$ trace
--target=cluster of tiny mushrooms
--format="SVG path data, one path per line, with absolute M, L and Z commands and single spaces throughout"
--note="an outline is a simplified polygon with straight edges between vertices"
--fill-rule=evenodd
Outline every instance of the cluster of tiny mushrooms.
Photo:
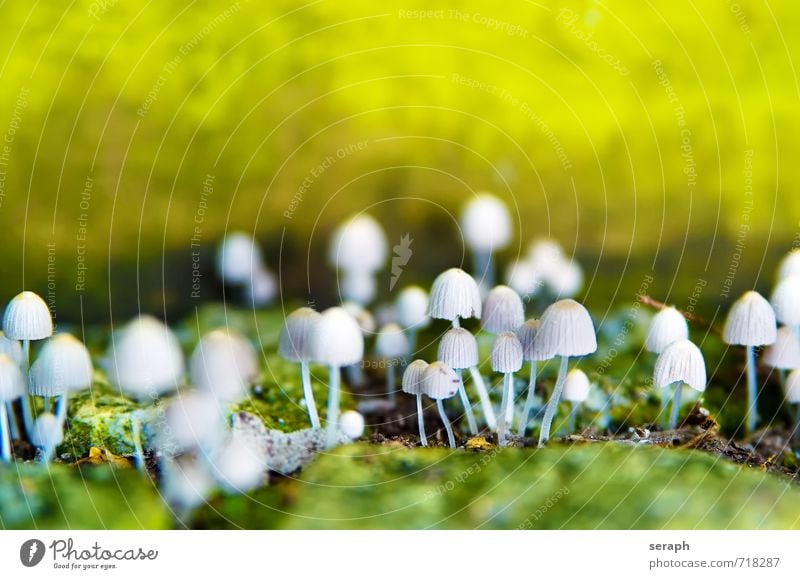
M 303 399 L 312 431 L 320 433 L 320 447 L 330 448 L 345 440 L 362 437 L 365 418 L 353 410 L 340 415 L 341 369 L 345 369 L 352 387 L 364 382 L 365 337 L 374 334 L 374 349 L 386 370 L 386 408 L 396 405 L 397 369 L 403 369 L 400 389 L 416 399 L 420 446 L 429 445 L 425 429 L 423 395 L 435 401 L 451 448 L 457 441 L 443 402 L 458 395 L 469 435 L 496 431 L 499 446 L 507 446 L 515 437 L 525 437 L 537 402 L 537 363 L 559 358 L 557 378 L 546 406 L 538 405 L 539 446 L 546 445 L 562 398 L 572 403 L 566 429 L 574 432 L 580 405 L 590 397 L 591 383 L 584 371 L 568 368 L 570 359 L 592 355 L 597 349 L 596 330 L 587 308 L 571 298 L 582 288 L 582 269 L 551 240 L 534 242 L 527 256 L 508 265 L 505 285 L 494 285 L 493 253 L 508 245 L 513 234 L 507 207 L 495 196 L 480 193 L 466 206 L 461 219 L 462 235 L 474 258 L 473 276 L 458 268 L 447 269 L 434 280 L 429 293 L 417 285 L 399 290 L 393 304 L 376 309 L 375 317 L 366 309 L 377 295 L 377 276 L 388 260 L 388 245 L 382 227 L 366 213 L 352 217 L 335 231 L 329 259 L 339 273 L 341 304 L 319 312 L 304 306 L 286 316 L 279 343 L 280 356 L 300 365 Z M 152 316 L 141 315 L 114 332 L 102 363 L 111 386 L 132 399 L 142 402 L 178 392 L 166 406 L 164 421 L 151 438 L 161 459 L 166 494 L 185 498 L 189 485 L 198 497 L 215 482 L 239 492 L 261 483 L 266 472 L 264 451 L 245 438 L 234 436 L 229 426 L 230 406 L 247 398 L 259 370 L 258 351 L 244 335 L 228 327 L 202 335 L 188 361 L 189 388 L 185 386 L 187 370 L 179 339 L 166 324 Z M 12 457 L 11 439 L 26 437 L 38 449 L 41 461 L 49 463 L 62 440 L 70 393 L 89 388 L 96 378 L 92 358 L 83 342 L 69 333 L 55 333 L 48 305 L 34 292 L 23 291 L 6 305 L 0 342 L 0 428 L 3 462 Z M 787 403 L 800 405 L 800 250 L 793 250 L 782 261 L 771 301 L 749 290 L 730 309 L 722 336 L 727 344 L 746 347 L 747 409 L 746 430 L 752 433 L 758 421 L 755 349 L 768 346 L 762 360 L 779 372 Z M 702 352 L 690 339 L 686 316 L 667 305 L 651 318 L 645 348 L 657 355 L 652 383 L 661 394 L 663 415 L 670 397 L 673 403 L 664 427 L 677 427 L 683 384 L 702 393 L 708 381 Z M 275 296 L 277 284 L 254 240 L 245 233 L 229 233 L 219 248 L 217 269 L 227 287 L 238 286 L 252 307 L 267 305 Z M 480 367 L 479 340 L 461 321 L 479 318 L 481 330 L 492 338 L 490 369 L 503 377 L 499 408 L 495 407 Z M 416 349 L 417 333 L 435 320 L 443 320 L 451 326 L 440 336 L 436 361 L 409 360 Z M 321 423 L 312 389 L 311 363 L 329 368 L 326 425 Z M 155 428 L 132 416 L 130 426 L 136 462 L 143 466 L 142 428 Z M 525 302 L 543 292 L 552 299 L 539 319 L 525 319 Z M 524 388 L 515 378 L 527 360 L 529 367 L 528 391 L 519 410 L 515 401 Z M 465 387 L 463 371 L 467 370 L 479 402 L 474 406 Z M 30 365 L 31 341 L 45 341 Z

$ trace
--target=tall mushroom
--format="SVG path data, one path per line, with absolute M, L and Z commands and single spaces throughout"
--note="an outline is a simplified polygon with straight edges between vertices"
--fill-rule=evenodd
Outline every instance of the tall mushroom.
M 538 358 L 535 357 L 534 348 L 536 337 L 540 324 L 539 319 L 528 319 L 517 331 L 517 336 L 521 344 L 523 351 L 523 359 L 530 362 L 530 368 L 528 390 L 524 407 L 519 421 L 517 434 L 520 438 L 524 436 L 526 432 L 531 409 L 532 409 L 535 397 L 535 391 L 537 375 L 537 364 Z
M 48 339 L 31 367 L 29 379 L 29 391 L 31 395 L 45 397 L 45 412 L 49 411 L 48 398 L 59 396 L 55 414 L 62 422 L 66 417 L 69 393 L 91 387 L 93 375 L 93 366 L 89 352 L 83 343 L 69 333 L 60 333 Z
M 364 350 L 364 341 L 361 329 L 355 319 L 343 309 L 338 306 L 324 310 L 311 335 L 311 348 L 314 360 L 329 367 L 329 393 L 327 411 L 326 445 L 329 449 L 335 445 L 338 435 L 338 423 L 340 390 L 341 368 L 361 362 Z
M 746 416 L 746 426 L 747 432 L 753 432 L 756 426 L 757 418 L 757 399 L 756 372 L 754 348 L 772 344 L 777 340 L 777 329 L 775 313 L 769 302 L 758 293 L 754 291 L 748 291 L 735 302 L 728 314 L 723 333 L 723 339 L 727 344 L 746 346 L 746 364 L 748 391 L 748 404 Z
M 410 353 L 408 340 L 401 327 L 395 323 L 391 323 L 381 327 L 376 336 L 375 346 L 377 355 L 383 360 L 386 366 L 386 388 L 388 399 L 391 404 L 395 404 L 395 399 L 396 367 L 402 363 Z
M 458 391 L 466 416 L 471 436 L 477 435 L 478 430 L 472 407 L 463 382 L 462 370 L 475 368 L 477 373 L 478 355 L 478 347 L 476 339 L 469 331 L 463 328 L 450 328 L 441 339 L 438 348 L 438 358 L 454 370 L 459 380 Z M 487 406 L 491 409 L 491 404 L 488 398 L 488 392 L 481 395 L 479 389 L 479 396 L 483 402 L 485 396 Z M 486 418 L 488 423 L 490 419 Z
M 22 344 L 22 370 L 27 376 L 30 364 L 30 341 L 35 340 L 40 340 L 51 336 L 53 332 L 53 325 L 50 311 L 44 300 L 34 292 L 24 291 L 17 295 L 7 304 L 3 320 L 3 330 L 6 337 L 15 340 L 20 340 Z M 26 432 L 30 437 L 33 424 L 33 417 L 28 396 L 22 396 L 23 418 Z
M 330 248 L 329 263 L 335 268 L 343 273 L 343 280 L 340 287 L 340 291 L 344 300 L 356 302 L 363 306 L 371 302 L 374 298 L 376 291 L 375 273 L 384 267 L 388 256 L 388 246 L 385 234 L 379 223 L 367 214 L 359 214 L 347 220 L 335 231 Z
M 415 396 L 416 400 L 417 412 L 420 441 L 422 446 L 427 446 L 427 439 L 425 431 L 422 398 L 424 391 L 422 383 L 424 373 L 429 364 L 423 360 L 415 360 L 406 367 L 402 379 L 402 388 L 405 393 Z
M 286 319 L 279 340 L 279 354 L 286 360 L 300 363 L 302 387 L 310 423 L 315 430 L 321 428 L 312 388 L 309 364 L 313 357 L 313 352 L 311 348 L 311 339 L 315 324 L 319 321 L 321 315 L 310 307 L 301 307 L 290 314 Z
M 458 378 L 453 369 L 440 361 L 432 362 L 425 370 L 422 379 L 423 390 L 427 396 L 436 401 L 437 407 L 447 433 L 450 447 L 454 448 L 456 447 L 454 435 L 452 427 L 444 409 L 443 400 L 448 399 L 454 396 L 458 388 Z
M 594 325 L 590 315 L 584 306 L 571 299 L 565 299 L 556 302 L 548 307 L 542 315 L 533 350 L 534 356 L 538 359 L 548 359 L 558 356 L 562 357 L 555 386 L 545 412 L 539 439 L 539 447 L 543 447 L 548 440 L 553 419 L 561 397 L 568 366 L 568 357 L 589 355 L 597 350 L 597 343 Z
M 654 315 L 650 322 L 645 342 L 645 347 L 647 351 L 660 355 L 669 345 L 676 341 L 688 339 L 689 334 L 687 320 L 675 307 L 665 307 Z M 668 396 L 660 396 L 660 402 L 659 419 L 669 420 L 666 414 Z
M 4 353 L 0 353 L 0 456 L 3 462 L 9 462 L 11 457 L 11 439 L 7 408 L 11 407 L 11 402 L 26 395 L 26 381 L 17 362 Z
M 494 343 L 491 354 L 491 364 L 493 371 L 504 374 L 502 402 L 498 430 L 498 442 L 500 446 L 507 446 L 508 432 L 511 426 L 509 416 L 513 417 L 513 403 L 514 390 L 513 385 L 513 374 L 521 369 L 523 362 L 523 350 L 517 335 L 510 331 L 505 331 L 498 335 Z
M 653 380 L 656 387 L 665 388 L 671 385 L 675 387 L 669 423 L 669 429 L 676 429 L 681 401 L 681 394 L 683 383 L 700 392 L 704 392 L 706 385 L 706 370 L 703 355 L 697 346 L 688 340 L 680 340 L 669 345 L 659 356 L 656 362 Z
M 467 203 L 461 216 L 460 223 L 465 242 L 473 254 L 474 263 L 473 274 L 481 281 L 480 285 L 485 288 L 492 287 L 494 283 L 494 276 L 493 253 L 504 248 L 510 243 L 512 235 L 512 224 L 508 209 L 504 202 L 494 195 L 487 193 L 479 193 Z

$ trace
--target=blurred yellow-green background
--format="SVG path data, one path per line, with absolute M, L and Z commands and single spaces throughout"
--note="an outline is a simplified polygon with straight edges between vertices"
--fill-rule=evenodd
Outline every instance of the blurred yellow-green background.
M 195 306 L 189 293 L 193 249 L 202 257 L 204 299 L 220 296 L 213 278 L 213 247 L 228 228 L 255 232 L 273 269 L 280 269 L 284 296 L 330 295 L 336 281 L 323 259 L 332 227 L 353 212 L 367 210 L 384 223 L 391 243 L 410 233 L 417 250 L 408 267 L 408 280 L 422 280 L 441 267 L 466 261 L 457 222 L 460 206 L 477 191 L 490 189 L 506 200 L 518 217 L 516 243 L 498 257 L 505 264 L 533 238 L 552 235 L 581 260 L 587 271 L 586 301 L 598 308 L 633 296 L 648 273 L 655 277 L 648 291 L 686 307 L 701 279 L 700 309 L 711 311 L 741 288 L 768 287 L 776 261 L 800 234 L 798 96 L 798 9 L 792 2 L 740 1 L 646 3 L 583 1 L 547 2 L 227 2 L 149 3 L 110 0 L 40 3 L 13 0 L 0 5 L 0 217 L 3 233 L 0 296 L 4 299 L 25 288 L 53 294 L 59 319 L 98 319 L 142 309 L 180 315 Z

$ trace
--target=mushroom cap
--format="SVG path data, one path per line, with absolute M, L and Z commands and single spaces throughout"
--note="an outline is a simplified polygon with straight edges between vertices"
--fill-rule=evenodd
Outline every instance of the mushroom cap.
M 800 326 L 800 275 L 784 277 L 776 286 L 771 297 L 771 304 L 774 310 L 775 316 L 777 321 L 788 326 Z
M 35 421 L 30 435 L 32 444 L 37 447 L 42 448 L 54 448 L 63 442 L 63 424 L 54 414 L 46 412 L 39 415 Z
M 377 292 L 377 285 L 375 277 L 372 272 L 353 271 L 347 270 L 343 275 L 340 282 L 340 290 L 342 298 L 347 301 L 351 301 L 362 305 L 366 305 L 373 301 Z
M 23 356 L 21 344 L 18 340 L 14 340 L 9 338 L 0 330 L 0 354 L 6 354 L 21 367 L 23 360 Z
M 574 260 L 561 260 L 553 264 L 544 274 L 545 281 L 554 295 L 563 298 L 573 297 L 579 293 L 583 285 L 583 272 L 578 262 Z
M 778 329 L 775 343 L 767 347 L 762 360 L 769 366 L 773 368 L 788 370 L 792 370 L 800 368 L 800 340 L 793 329 L 783 326 Z
M 245 283 L 245 303 L 253 305 L 253 307 L 262 307 L 271 303 L 277 294 L 277 283 L 273 274 L 262 264 L 258 264 L 252 275 Z
M 778 270 L 778 281 L 779 281 L 788 277 L 800 275 L 800 248 L 795 248 L 787 254 L 781 261 Z
M 560 245 L 554 240 L 543 238 L 532 242 L 529 246 L 528 257 L 529 263 L 533 266 L 540 276 L 546 276 L 560 263 L 564 260 L 563 251 Z
M 506 284 L 522 296 L 531 296 L 535 294 L 541 286 L 542 280 L 538 270 L 530 261 L 521 259 L 509 264 L 506 270 Z
M 232 231 L 226 235 L 219 247 L 217 255 L 217 273 L 224 283 L 246 286 L 251 283 L 251 279 L 255 277 L 256 272 L 263 268 L 263 256 L 255 240 L 249 234 L 239 231 Z
M 646 350 L 653 353 L 660 354 L 670 344 L 676 341 L 688 339 L 688 325 L 684 316 L 675 307 L 665 307 L 653 316 L 650 323 L 645 343 Z
M 506 204 L 493 194 L 483 192 L 479 194 L 468 202 L 463 211 L 460 222 L 465 242 L 470 249 L 477 252 L 489 252 L 501 249 L 507 246 L 511 240 L 512 232 L 512 223 Z
M 376 335 L 375 347 L 378 355 L 383 358 L 403 358 L 410 353 L 410 345 L 407 337 L 400 326 L 395 323 L 391 323 L 382 327 Z
M 342 308 L 355 319 L 361 330 L 363 335 L 368 335 L 374 333 L 376 329 L 376 323 L 372 314 L 365 308 L 353 301 L 348 301 L 341 304 L 341 308 Z
M 482 325 L 485 330 L 494 334 L 499 334 L 503 332 L 515 332 L 524 322 L 524 307 L 519 294 L 508 286 L 500 285 L 490 290 L 483 305 L 482 316 Z
M 451 328 L 441 338 L 438 349 L 438 358 L 453 369 L 461 369 L 470 368 L 478 365 L 479 359 L 478 345 L 475 337 L 467 330 L 463 328 Z
M 427 314 L 428 304 L 428 294 L 424 289 L 418 286 L 408 286 L 399 292 L 398 296 L 395 303 L 395 310 L 397 318 L 397 322 L 405 329 L 420 329 L 430 325 L 430 319 Z
M 68 392 L 81 390 L 91 386 L 93 375 L 93 365 L 87 348 L 80 340 L 68 333 L 60 333 L 47 340 L 31 367 L 29 375 L 29 392 L 35 396 L 58 396 Z
M 795 404 L 800 403 L 800 370 L 795 370 L 790 372 L 786 380 L 785 391 L 787 402 Z
M 313 354 L 311 347 L 311 336 L 314 330 L 314 325 L 319 321 L 321 314 L 309 307 L 301 307 L 292 312 L 285 320 L 279 340 L 278 352 L 284 359 L 295 362 L 308 362 L 312 360 Z
M 24 291 L 17 295 L 7 304 L 3 319 L 3 330 L 6 337 L 15 340 L 39 340 L 51 336 L 53 332 L 53 325 L 50 311 L 44 300 L 34 292 Z
M 195 448 L 210 448 L 224 431 L 224 409 L 217 399 L 205 392 L 197 391 L 192 391 L 181 393 L 169 402 L 165 411 L 165 428 L 158 433 L 159 450 L 169 455 L 179 454 Z
M 6 354 L 0 353 L 0 403 L 16 400 L 27 393 L 27 383 L 18 363 Z
M 178 459 L 161 461 L 163 471 L 161 491 L 165 501 L 176 507 L 193 508 L 204 503 L 214 486 L 214 481 L 208 469 L 199 459 L 184 456 Z
M 440 361 L 432 362 L 425 370 L 422 379 L 422 386 L 424 394 L 430 398 L 436 400 L 441 400 L 450 398 L 456 394 L 460 383 L 459 377 L 451 367 Z
M 491 364 L 493 371 L 505 374 L 519 371 L 523 363 L 523 351 L 522 346 L 515 333 L 508 331 L 499 334 L 495 340 L 491 353 Z
M 367 214 L 360 214 L 350 218 L 336 229 L 330 248 L 329 263 L 334 267 L 343 271 L 369 273 L 377 271 L 383 268 L 388 256 L 388 244 L 382 227 L 376 220 Z
M 482 308 L 480 291 L 478 285 L 470 275 L 458 268 L 451 268 L 437 276 L 432 285 L 428 309 L 428 315 L 433 318 L 450 320 L 451 321 L 457 317 L 464 318 L 481 318 Z
M 581 370 L 576 368 L 569 371 L 566 376 L 564 384 L 563 399 L 572 402 L 583 402 L 588 398 L 590 389 L 590 382 L 588 376 Z
M 352 440 L 357 440 L 363 435 L 365 428 L 365 420 L 362 414 L 354 410 L 350 410 L 343 413 L 340 418 L 339 428 L 346 436 Z
M 402 377 L 402 391 L 411 395 L 416 395 L 423 394 L 424 390 L 422 386 L 423 375 L 429 364 L 425 360 L 418 359 L 407 365 Z
M 564 299 L 556 302 L 547 308 L 540 319 L 540 324 L 533 348 L 533 358 L 540 360 L 546 360 L 558 356 L 581 356 L 593 353 L 597 348 L 597 341 L 593 322 L 589 313 L 584 306 L 571 299 Z
M 769 345 L 775 342 L 777 335 L 777 324 L 774 310 L 768 301 L 755 291 L 748 291 L 735 302 L 728 314 L 723 333 L 723 340 L 730 345 L 757 346 Z
M 529 319 L 520 326 L 517 331 L 517 336 L 523 348 L 523 358 L 528 361 L 535 360 L 534 353 L 534 346 L 539 327 L 540 327 L 540 320 L 536 319 Z
M 314 361 L 333 367 L 340 367 L 355 364 L 362 360 L 364 349 L 364 340 L 362 331 L 354 317 L 341 307 L 332 307 L 323 312 L 311 335 L 311 347 Z
M 184 359 L 178 339 L 164 323 L 150 315 L 141 315 L 113 334 L 112 340 L 107 357 L 108 363 L 108 376 L 111 383 L 130 396 L 137 399 L 156 396 L 177 389 L 184 372 Z
M 246 338 L 237 332 L 227 329 L 218 329 L 210 332 L 201 338 L 194 350 L 189 361 L 189 372 L 191 380 L 200 391 L 206 392 L 219 400 L 229 402 L 241 400 L 247 396 L 249 383 L 258 374 L 258 357 L 254 348 Z
M 240 436 L 232 436 L 222 447 L 217 455 L 213 460 L 213 466 L 214 476 L 221 485 L 230 492 L 242 493 L 261 485 L 265 479 L 267 465 L 264 451 L 251 442 Z
M 654 385 L 659 388 L 663 388 L 677 382 L 686 384 L 700 392 L 704 392 L 706 385 L 706 368 L 702 353 L 698 347 L 689 340 L 680 340 L 669 345 L 658 357 L 654 371 Z

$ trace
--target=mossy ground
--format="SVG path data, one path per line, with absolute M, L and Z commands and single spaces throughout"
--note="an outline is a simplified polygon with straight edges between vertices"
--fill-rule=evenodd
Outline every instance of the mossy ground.
M 64 457 L 48 467 L 19 462 L 0 470 L 0 521 L 5 528 L 153 528 L 190 526 L 200 528 L 797 528 L 800 524 L 800 487 L 793 482 L 798 472 L 796 454 L 785 446 L 785 426 L 773 377 L 765 374 L 765 411 L 781 429 L 765 433 L 755 449 L 730 442 L 741 414 L 741 391 L 729 387 L 740 376 L 739 359 L 710 336 L 704 346 L 710 368 L 718 367 L 701 402 L 713 412 L 705 426 L 690 422 L 674 437 L 651 426 L 660 404 L 648 384 L 654 357 L 641 351 L 645 316 L 623 332 L 625 311 L 602 325 L 598 355 L 577 362 L 604 393 L 615 396 L 607 427 L 598 427 L 605 413 L 596 407 L 583 410 L 579 424 L 590 428 L 586 437 L 571 437 L 572 444 L 556 442 L 543 451 L 530 447 L 499 450 L 490 442 L 472 440 L 461 450 L 416 447 L 413 400 L 400 394 L 396 411 L 368 417 L 370 443 L 351 444 L 321 455 L 304 470 L 289 476 L 273 476 L 269 485 L 242 496 L 215 493 L 205 506 L 178 521 L 172 519 L 152 480 L 134 469 L 74 462 L 95 446 L 123 456 L 132 454 L 130 417 L 143 421 L 146 442 L 168 397 L 149 404 L 132 402 L 112 388 L 99 370 L 93 388 L 72 398 L 65 441 L 57 453 Z M 249 399 L 230 410 L 243 410 L 258 416 L 268 428 L 289 432 L 308 427 L 297 366 L 275 355 L 283 314 L 278 311 L 252 313 L 213 304 L 177 328 L 188 355 L 201 333 L 226 324 L 246 333 L 263 350 L 263 370 Z M 343 397 L 343 410 L 383 391 L 382 370 L 367 370 L 368 386 Z M 327 369 L 314 367 L 314 387 L 320 414 L 325 415 Z M 437 413 L 425 411 L 432 444 L 441 445 L 442 434 Z M 556 368 L 547 363 L 540 368 L 540 389 L 550 389 Z M 466 442 L 464 418 L 458 418 L 459 403 L 448 404 Z M 424 342 L 432 345 L 420 357 L 435 358 L 436 329 Z M 655 434 L 650 442 L 638 445 L 637 438 L 646 426 Z M 519 376 L 519 393 L 524 396 L 525 370 Z M 491 341 L 484 335 L 479 340 L 484 351 Z M 682 413 L 686 417 L 693 403 L 689 402 Z

